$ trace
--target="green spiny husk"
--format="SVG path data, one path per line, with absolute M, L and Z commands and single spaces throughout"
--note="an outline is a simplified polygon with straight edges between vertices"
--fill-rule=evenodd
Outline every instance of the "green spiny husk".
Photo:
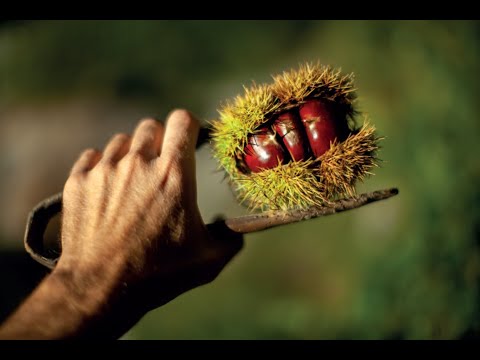
M 245 93 L 224 104 L 219 111 L 220 119 L 211 122 L 212 134 L 213 155 L 219 161 L 220 167 L 226 171 L 239 200 L 253 210 L 306 208 L 315 205 L 323 205 L 338 197 L 354 194 L 356 181 L 365 179 L 377 162 L 378 138 L 375 134 L 375 128 L 366 122 L 360 128 L 355 128 L 355 90 L 353 86 L 353 74 L 342 75 L 340 71 L 318 64 L 305 64 L 294 70 L 275 76 L 272 84 L 254 85 L 245 89 Z M 237 166 L 237 159 L 242 157 L 249 133 L 254 133 L 259 126 L 271 120 L 275 115 L 300 105 L 309 98 L 318 98 L 335 102 L 339 106 L 350 129 L 350 134 L 345 141 L 333 143 L 328 151 L 319 158 L 285 164 L 257 173 L 244 174 Z

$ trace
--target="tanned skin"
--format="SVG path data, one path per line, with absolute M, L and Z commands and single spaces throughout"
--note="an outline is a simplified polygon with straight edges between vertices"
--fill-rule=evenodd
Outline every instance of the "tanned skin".
M 242 247 L 242 236 L 222 228 L 206 228 L 197 206 L 195 171 L 195 146 L 199 129 L 199 121 L 186 110 L 175 110 L 169 116 L 165 126 L 152 119 L 142 120 L 132 135 L 118 134 L 111 139 L 102 152 L 92 149 L 85 150 L 73 166 L 63 191 L 62 254 L 56 267 L 8 319 L 0 327 L 0 339 L 6 339 L 118 338 L 142 318 L 147 312 L 164 304 L 181 294 L 200 285 L 211 282 Z

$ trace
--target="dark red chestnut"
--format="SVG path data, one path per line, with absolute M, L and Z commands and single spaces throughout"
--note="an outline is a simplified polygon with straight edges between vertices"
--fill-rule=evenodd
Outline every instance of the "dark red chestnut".
M 263 170 L 273 168 L 284 162 L 285 158 L 284 150 L 275 138 L 275 133 L 269 128 L 265 127 L 263 128 L 257 129 L 256 133 L 249 135 L 247 145 L 244 152 L 244 162 L 252 172 L 259 172 Z
M 323 100 L 313 99 L 314 100 L 309 100 L 300 106 L 299 112 L 309 141 L 310 146 L 315 157 L 317 158 L 324 154 L 330 147 L 330 142 L 333 142 L 338 136 L 333 112 Z
M 303 126 L 297 115 L 293 112 L 286 112 L 279 115 L 277 119 L 274 122 L 274 128 L 281 138 L 293 161 L 301 161 L 308 158 L 308 141 L 304 133 Z

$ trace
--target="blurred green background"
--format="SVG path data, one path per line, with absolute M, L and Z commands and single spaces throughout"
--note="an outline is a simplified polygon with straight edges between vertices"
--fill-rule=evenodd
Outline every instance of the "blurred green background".
M 114 132 L 130 131 L 142 116 L 155 116 L 162 120 L 173 107 L 187 107 L 205 121 L 214 119 L 220 102 L 242 92 L 242 85 L 270 81 L 270 76 L 306 61 L 320 61 L 356 74 L 360 110 L 368 114 L 382 136 L 381 165 L 374 176 L 358 186 L 359 191 L 398 186 L 400 196 L 350 212 L 246 236 L 246 247 L 213 283 L 191 291 L 148 315 L 125 335 L 125 339 L 453 339 L 480 336 L 480 164 L 479 158 L 480 28 L 477 21 L 12 21 L 0 22 L 0 198 L 4 200 L 0 214 L 1 293 L 0 312 L 4 317 L 45 274 L 25 255 L 21 244 L 27 211 L 40 199 L 61 189 L 73 161 L 84 147 L 102 146 Z M 207 147 L 198 152 L 199 205 L 207 223 L 219 212 L 231 216 L 246 213 L 236 204 Z

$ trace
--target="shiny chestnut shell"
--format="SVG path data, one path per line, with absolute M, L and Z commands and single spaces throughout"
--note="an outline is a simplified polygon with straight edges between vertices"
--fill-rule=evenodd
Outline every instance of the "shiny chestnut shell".
M 280 114 L 275 120 L 273 127 L 282 140 L 283 143 L 293 161 L 301 161 L 309 157 L 309 152 L 308 141 L 302 128 L 303 126 L 297 114 L 291 111 Z
M 248 168 L 253 172 L 259 172 L 264 170 L 273 168 L 285 162 L 286 158 L 285 153 L 281 145 L 277 141 L 275 134 L 269 127 L 265 127 L 257 129 L 256 133 L 249 135 L 247 145 L 244 150 L 244 155 L 243 159 Z
M 334 116 L 335 112 L 333 111 L 332 107 L 322 100 L 315 99 L 306 101 L 299 109 L 299 113 L 307 135 L 309 144 L 314 156 L 317 158 L 324 154 L 330 147 L 330 143 L 334 141 L 339 134 L 338 134 Z
M 324 154 L 335 140 L 343 141 L 349 132 L 345 114 L 340 108 L 330 101 L 318 99 L 310 99 L 301 104 L 298 108 L 283 112 L 271 121 L 261 127 L 248 137 L 248 143 L 245 149 L 243 159 L 238 165 L 239 169 L 243 172 L 257 172 L 273 168 L 290 160 L 297 161 L 304 161 L 311 157 L 318 158 Z

